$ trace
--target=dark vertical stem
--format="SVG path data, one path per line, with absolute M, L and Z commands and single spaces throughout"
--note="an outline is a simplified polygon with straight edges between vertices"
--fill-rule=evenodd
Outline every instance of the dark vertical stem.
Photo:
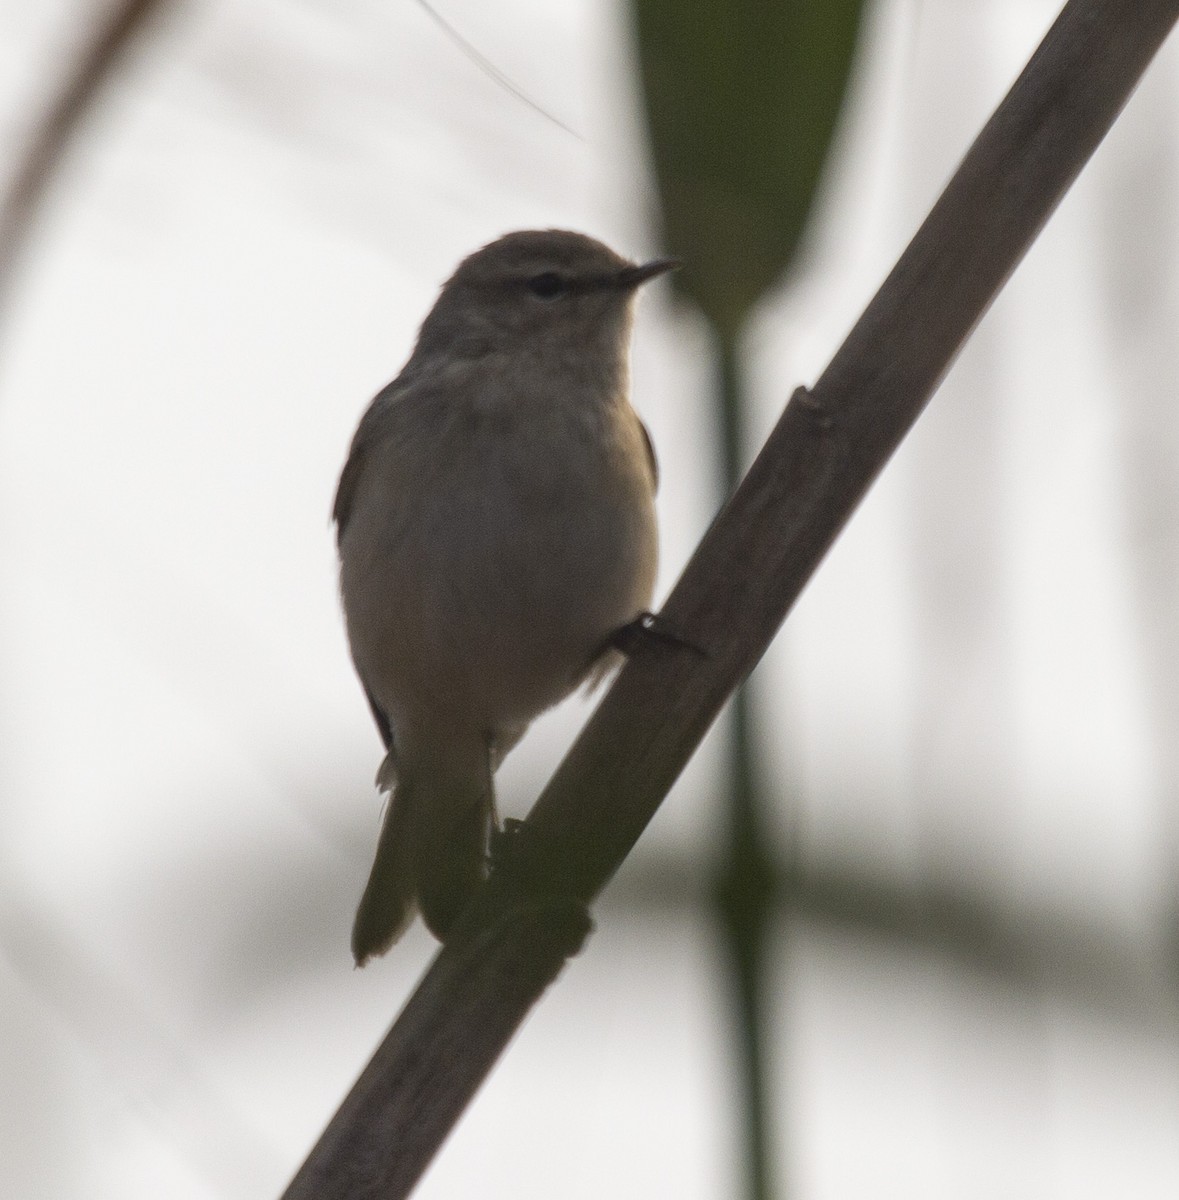
M 717 881 L 716 896 L 731 973 L 734 1026 L 740 1080 L 745 1147 L 746 1193 L 749 1200 L 769 1200 L 774 1195 L 766 1063 L 765 994 L 765 941 L 767 921 L 773 900 L 773 877 L 761 819 L 750 694 L 747 684 L 736 691 L 729 709 L 727 765 L 728 843 Z M 744 399 L 736 348 L 730 338 L 719 338 L 719 407 L 725 492 L 729 494 L 741 478 Z

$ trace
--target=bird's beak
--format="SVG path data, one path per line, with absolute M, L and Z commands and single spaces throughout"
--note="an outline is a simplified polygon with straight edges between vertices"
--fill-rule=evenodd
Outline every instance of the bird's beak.
M 633 289 L 650 280 L 669 271 L 677 268 L 681 265 L 680 260 L 673 258 L 655 259 L 642 265 L 632 265 L 622 269 L 618 274 L 617 279 L 620 286 L 627 289 Z

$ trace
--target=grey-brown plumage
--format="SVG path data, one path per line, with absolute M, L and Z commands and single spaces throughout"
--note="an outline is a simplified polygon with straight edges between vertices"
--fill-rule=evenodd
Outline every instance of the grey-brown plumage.
M 552 230 L 509 234 L 466 258 L 442 290 L 400 375 L 378 395 L 360 422 L 340 482 L 334 509 L 341 565 L 341 589 L 352 656 L 388 752 L 377 780 L 391 795 L 372 870 L 354 924 L 352 946 L 358 964 L 390 947 L 419 908 L 428 927 L 442 939 L 486 872 L 487 843 L 494 818 L 493 772 L 533 719 L 609 662 L 608 638 L 649 605 L 656 571 L 655 466 L 646 432 L 629 403 L 628 358 L 633 294 L 641 283 L 673 265 L 664 260 L 639 267 L 583 234 Z

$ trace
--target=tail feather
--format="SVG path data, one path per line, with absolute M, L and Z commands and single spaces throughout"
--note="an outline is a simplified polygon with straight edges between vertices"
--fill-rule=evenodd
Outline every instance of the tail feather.
M 381 829 L 375 859 L 352 927 L 351 948 L 357 966 L 363 966 L 370 957 L 385 953 L 405 931 L 414 916 L 416 886 L 412 860 L 411 819 L 413 800 L 410 787 L 402 782 L 390 795 L 388 809 Z
M 448 809 L 448 821 L 421 821 L 416 830 L 417 902 L 426 926 L 440 941 L 445 941 L 452 926 L 473 893 L 486 876 L 491 811 L 488 794 L 481 789 L 447 797 L 453 806 Z
M 494 808 L 489 749 L 484 739 L 448 739 L 433 753 L 407 755 L 399 745 L 398 778 L 380 836 L 376 856 L 353 926 L 352 949 L 358 966 L 389 949 L 402 934 L 418 908 L 429 930 L 442 941 L 487 873 L 487 849 Z
M 441 738 L 417 761 L 416 768 L 420 819 L 413 826 L 417 900 L 426 925 L 435 936 L 444 941 L 459 914 L 487 873 L 487 851 L 494 806 L 489 742 L 481 736 L 452 736 Z

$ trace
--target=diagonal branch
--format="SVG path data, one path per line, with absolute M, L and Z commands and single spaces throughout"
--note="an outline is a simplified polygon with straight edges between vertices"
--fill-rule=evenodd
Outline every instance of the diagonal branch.
M 508 868 L 496 871 L 428 972 L 286 1193 L 286 1200 L 407 1196 L 518 1026 L 589 930 L 585 909 L 620 865 L 734 688 L 753 668 L 823 556 L 929 398 L 960 348 L 1110 126 L 1179 15 L 1179 0 L 1070 0 L 1008 96 L 985 127 L 933 210 L 812 391 L 797 391 L 742 485 L 712 525 L 666 605 L 664 620 L 707 653 L 658 644 L 630 661 L 541 796 L 516 842 Z

